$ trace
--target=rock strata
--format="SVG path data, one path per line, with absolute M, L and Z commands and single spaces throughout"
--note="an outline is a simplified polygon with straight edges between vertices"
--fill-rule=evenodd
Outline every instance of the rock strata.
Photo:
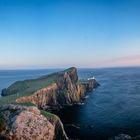
M 86 95 L 86 93 L 91 91 L 99 85 L 95 79 L 91 80 L 87 80 L 83 82 L 80 82 L 78 79 L 77 72 L 76 68 L 72 68 L 67 71 L 60 73 L 58 73 L 57 78 L 53 83 L 46 87 L 36 91 L 32 95 L 28 96 L 21 97 L 17 99 L 16 100 L 17 103 L 21 103 L 30 102 L 34 104 L 40 108 L 44 108 L 46 106 L 56 107 L 60 107 L 65 105 L 69 105 L 81 102 L 82 98 Z
M 5 105 L 0 107 L 0 115 L 2 119 L 3 117 L 3 124 L 4 126 L 0 133 L 0 138 L 2 138 L 6 140 L 47 140 L 53 140 L 55 135 L 54 127 L 53 126 L 47 119 L 47 118 L 40 114 L 40 110 L 39 110 L 35 107 L 27 107 L 12 105 Z
M 78 78 L 77 69 L 73 67 L 64 71 L 41 77 L 37 79 L 29 80 L 22 81 L 16 82 L 6 89 L 2 89 L 2 95 L 6 97 L 1 98 L 2 104 L 0 107 L 0 139 L 9 140 L 69 140 L 64 130 L 63 125 L 61 121 L 57 116 L 45 111 L 39 109 L 48 110 L 54 108 L 61 108 L 62 106 L 76 104 L 82 101 L 82 100 L 87 94 L 87 93 L 91 91 L 99 85 L 95 79 L 80 81 Z M 26 103 L 31 103 L 30 107 L 24 106 L 28 104 Z M 10 102 L 14 104 L 9 104 L 11 98 L 12 96 L 12 102 Z M 31 106 L 33 103 L 36 107 Z M 15 104 L 23 104 L 21 105 L 17 105 Z M 6 100 L 8 102 L 6 105 Z M 4 102 L 3 99 L 4 98 Z
M 36 108 L 38 107 L 27 107 L 16 105 L 10 105 L 12 104 L 8 105 L 0 106 L 0 115 L 2 122 L 1 120 L 0 127 L 0 139 L 9 140 L 55 140 L 53 139 L 62 140 L 68 140 L 68 138 L 63 128 L 63 125 L 58 117 L 54 115 L 54 117 L 48 118 L 42 115 L 39 109 Z

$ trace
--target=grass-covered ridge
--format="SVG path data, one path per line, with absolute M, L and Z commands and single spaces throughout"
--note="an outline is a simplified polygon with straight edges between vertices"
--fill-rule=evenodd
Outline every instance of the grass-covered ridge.
M 56 116 L 56 115 L 53 114 L 49 112 L 42 110 L 40 110 L 42 115 L 45 117 L 49 120 L 50 120 Z
M 6 89 L 6 92 L 7 96 L 1 97 L 0 100 L 0 105 L 14 103 L 12 104 L 16 104 L 16 99 L 20 97 L 27 96 L 31 95 L 36 92 L 36 91 L 46 87 L 47 86 L 57 81 L 59 78 L 60 77 L 66 72 L 70 71 L 74 68 L 69 68 L 69 69 L 48 75 L 43 76 L 36 79 L 25 80 L 23 81 L 18 81 L 13 84 Z

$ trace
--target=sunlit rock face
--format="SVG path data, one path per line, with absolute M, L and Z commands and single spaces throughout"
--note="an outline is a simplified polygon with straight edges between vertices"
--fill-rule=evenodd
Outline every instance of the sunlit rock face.
M 42 109 L 47 110 L 47 106 L 52 109 L 54 108 L 52 107 L 59 108 L 65 105 L 69 105 L 81 102 L 83 98 L 87 93 L 91 91 L 99 85 L 95 79 L 79 80 L 78 77 L 76 68 L 72 67 L 64 71 L 59 72 L 46 76 L 38 78 L 39 79 L 28 80 L 16 82 L 8 88 L 2 91 L 4 96 L 14 95 L 15 93 L 16 97 L 13 104 L 22 104 L 22 106 L 18 105 L 14 105 L 12 104 L 0 106 L 0 139 L 9 140 L 69 140 L 64 130 L 63 124 L 60 119 L 56 115 L 50 114 L 46 112 L 42 115 Z M 37 107 L 29 106 L 31 107 L 23 106 L 27 103 L 32 103 Z
M 0 135 L 0 139 L 11 140 L 49 140 L 53 140 L 55 136 L 54 126 L 47 120 L 47 118 L 40 114 L 40 110 L 39 110 L 35 107 L 27 107 L 11 105 L 0 106 L 0 115 L 3 122 L 1 123 L 1 127 L 3 127 L 1 130 Z
M 60 107 L 60 106 L 72 104 L 80 102 L 87 92 L 89 92 L 98 86 L 98 84 L 95 79 L 87 80 L 83 82 L 78 80 L 77 69 L 75 68 L 71 68 L 61 72 L 59 72 L 55 81 L 51 84 L 46 87 L 39 90 L 38 90 L 31 95 L 30 96 L 22 97 L 17 99 L 16 102 L 21 103 L 27 102 L 31 102 L 39 107 L 49 106 L 53 107 L 55 106 Z

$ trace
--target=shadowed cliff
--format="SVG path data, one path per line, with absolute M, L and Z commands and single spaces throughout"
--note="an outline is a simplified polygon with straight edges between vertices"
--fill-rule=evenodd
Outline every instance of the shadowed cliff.
M 94 88 L 98 86 L 98 84 L 95 79 L 80 81 L 78 80 L 77 69 L 73 67 L 66 70 L 46 76 L 41 77 L 37 79 L 29 80 L 22 81 L 16 82 L 13 84 L 8 88 L 4 90 L 3 89 L 2 95 L 6 96 L 10 95 L 12 97 L 13 102 L 20 103 L 32 103 L 36 105 L 37 107 L 41 108 L 56 107 L 60 107 L 64 105 L 67 105 L 76 103 L 80 102 L 87 92 L 91 91 Z M 16 99 L 13 100 L 13 97 L 14 98 Z
M 58 117 L 46 111 L 50 109 L 59 108 L 66 105 L 70 105 L 81 102 L 84 96 L 99 85 L 95 79 L 85 80 L 79 80 L 78 77 L 76 68 L 73 67 L 66 70 L 49 75 L 41 77 L 37 79 L 28 80 L 20 81 L 16 82 L 6 89 L 2 90 L 3 97 L 0 98 L 0 118 L 1 116 L 0 123 L 0 138 L 8 140 L 21 140 L 19 139 L 28 140 L 42 140 L 67 140 L 68 138 L 64 130 L 63 125 Z

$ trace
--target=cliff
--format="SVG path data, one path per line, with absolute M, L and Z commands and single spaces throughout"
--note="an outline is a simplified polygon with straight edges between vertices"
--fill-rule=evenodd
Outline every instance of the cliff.
M 63 140 L 67 140 L 68 138 L 64 130 L 63 125 L 60 120 L 57 116 L 45 111 L 46 110 L 52 108 L 58 108 L 63 106 L 68 105 L 74 104 L 80 102 L 86 94 L 95 88 L 99 85 L 95 79 L 85 80 L 79 80 L 78 77 L 76 68 L 72 67 L 64 71 L 59 72 L 36 79 L 21 81 L 16 82 L 6 89 L 2 90 L 3 97 L 0 98 L 0 135 L 0 139 L 13 140 L 20 140 L 18 139 L 27 140 Z
M 16 100 L 15 98 L 16 103 L 29 103 L 29 102 L 34 104 L 38 107 L 41 108 L 56 107 L 60 107 L 66 105 L 72 104 L 80 102 L 87 92 L 91 91 L 94 88 L 98 86 L 98 84 L 95 79 L 88 80 L 84 81 L 80 81 L 78 80 L 77 69 L 75 68 L 70 68 L 70 69 L 49 75 L 50 76 L 44 76 L 38 79 L 21 81 L 15 83 L 8 88 L 4 90 L 3 89 L 2 95 L 6 95 L 4 96 L 11 95 L 15 95 L 16 93 Z

